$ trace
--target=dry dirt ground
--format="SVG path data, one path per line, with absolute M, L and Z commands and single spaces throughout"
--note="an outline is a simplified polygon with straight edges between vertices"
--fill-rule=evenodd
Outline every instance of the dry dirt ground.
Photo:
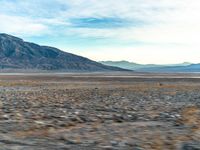
M 171 150 L 175 149 L 180 150 L 200 150 L 200 80 L 199 75 L 167 74 L 155 74 L 132 74 L 122 75 L 84 74 L 19 74 L 13 75 L 11 74 L 0 74 L 0 150 L 99 150 Z

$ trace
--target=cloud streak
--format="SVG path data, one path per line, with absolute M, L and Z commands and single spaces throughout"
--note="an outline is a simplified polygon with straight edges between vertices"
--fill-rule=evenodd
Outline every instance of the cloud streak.
M 132 24 L 131 22 L 124 19 L 118 18 L 114 17 L 116 18 L 96 18 L 93 17 L 89 18 L 74 18 L 70 20 L 71 23 L 73 27 L 80 28 L 94 28 L 99 29 L 112 28 L 110 29 L 115 28 L 120 28 L 124 27 L 133 26 L 133 22 Z M 135 25 L 139 25 L 140 23 L 141 22 L 136 22 Z

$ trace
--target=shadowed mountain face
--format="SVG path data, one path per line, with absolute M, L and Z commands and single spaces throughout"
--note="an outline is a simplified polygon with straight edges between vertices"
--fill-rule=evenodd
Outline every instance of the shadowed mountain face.
M 5 34 L 0 34 L 0 69 L 20 69 L 53 70 L 75 71 L 125 71 L 125 69 L 103 65 L 94 61 L 90 60 L 86 58 L 69 53 L 61 51 L 61 50 L 51 47 L 45 46 L 41 46 L 33 43 L 25 42 L 21 39 L 16 37 Z

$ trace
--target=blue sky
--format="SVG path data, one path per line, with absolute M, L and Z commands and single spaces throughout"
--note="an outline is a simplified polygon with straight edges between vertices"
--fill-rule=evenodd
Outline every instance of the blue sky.
M 196 63 L 200 62 L 200 48 L 199 44 L 200 34 L 200 0 L 111 0 L 22 0 L 0 0 L 0 32 L 14 35 L 22 38 L 28 41 L 35 42 L 39 44 L 53 46 L 61 49 L 65 51 L 88 57 L 94 60 L 126 60 L 145 64 L 149 63 L 164 64 L 184 62 L 192 62 Z

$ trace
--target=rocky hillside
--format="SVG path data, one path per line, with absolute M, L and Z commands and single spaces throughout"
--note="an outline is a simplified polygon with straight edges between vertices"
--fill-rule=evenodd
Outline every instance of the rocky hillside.
M 1 70 L 6 69 L 11 69 L 44 70 L 53 70 L 74 71 L 125 71 L 125 69 L 123 69 L 116 67 L 112 67 L 100 64 L 100 63 L 90 60 L 86 58 L 69 53 L 62 51 L 56 48 L 46 46 L 42 46 L 32 43 L 26 42 L 19 38 L 10 35 L 4 34 L 0 34 L 0 68 Z

